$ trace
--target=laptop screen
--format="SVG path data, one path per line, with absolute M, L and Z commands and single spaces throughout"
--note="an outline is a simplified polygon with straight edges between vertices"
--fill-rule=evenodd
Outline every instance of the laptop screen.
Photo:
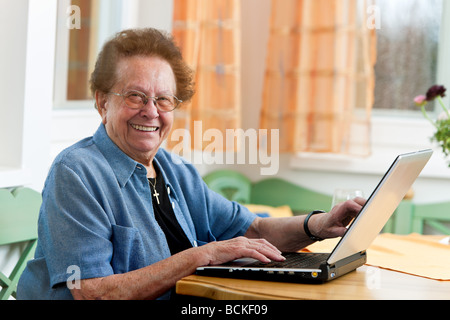
M 380 232 L 416 179 L 430 158 L 433 152 L 432 150 L 425 150 L 407 154 L 399 155 L 385 174 L 357 216 L 350 225 L 347 231 L 341 239 L 328 258 L 327 263 L 331 265 L 340 260 L 352 255 L 366 250 Z

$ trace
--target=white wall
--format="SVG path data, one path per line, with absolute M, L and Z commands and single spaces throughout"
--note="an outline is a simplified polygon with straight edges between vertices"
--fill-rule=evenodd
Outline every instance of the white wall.
M 42 169 L 49 162 L 50 138 L 50 123 L 51 119 L 54 54 L 54 48 L 56 13 L 56 0 L 48 1 L 43 4 L 33 1 L 16 1 L 0 0 L 0 37 L 2 41 L 2 50 L 0 50 L 0 68 L 2 72 L 0 78 L 0 136 L 0 187 L 28 185 L 39 190 L 42 181 L 46 174 Z
M 18 140 L 21 140 L 23 124 L 23 114 L 25 70 L 26 46 L 27 19 L 23 19 L 23 13 L 27 13 L 28 5 L 27 1 L 21 1 L 10 10 L 0 10 L 0 17 L 1 24 L 0 33 L 0 38 L 4 44 L 8 44 L 8 48 L 0 51 L 0 70 L 2 70 L 2 75 L 0 78 L 0 95 L 2 98 L 2 103 L 0 103 L 0 136 L 5 138 L 0 139 L 1 156 L 0 160 L 3 167 L 17 167 L 17 163 L 20 163 L 22 155 L 20 151 L 20 147 L 15 143 L 15 139 L 6 139 L 6 137 L 13 136 L 18 136 Z M 1 0 L 0 3 L 1 8 L 6 8 L 8 0 Z M 20 61 L 23 63 L 11 63 L 11 61 Z M 16 34 L 21 35 L 14 40 Z M 15 34 L 10 31 L 15 29 Z

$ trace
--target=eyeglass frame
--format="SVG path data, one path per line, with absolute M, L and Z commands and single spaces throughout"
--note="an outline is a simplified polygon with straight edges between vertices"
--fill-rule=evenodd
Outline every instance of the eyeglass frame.
M 120 93 L 112 92 L 112 91 L 107 94 L 112 94 L 117 96 L 121 96 L 126 106 L 131 109 L 136 110 L 141 110 L 147 105 L 151 98 L 151 100 L 153 100 L 155 107 L 161 112 L 171 112 L 178 108 L 183 101 L 179 99 L 174 95 L 168 94 L 167 95 L 155 96 L 151 97 L 140 91 L 136 90 L 130 90 L 126 92 L 121 94 Z M 134 92 L 140 94 L 146 99 L 143 101 L 143 105 L 139 108 L 133 108 L 128 105 L 125 100 L 126 96 L 125 95 L 129 93 Z M 169 96 L 175 98 L 176 102 L 177 102 L 172 110 L 162 110 L 159 106 L 157 100 L 159 98 L 160 98 L 165 96 Z

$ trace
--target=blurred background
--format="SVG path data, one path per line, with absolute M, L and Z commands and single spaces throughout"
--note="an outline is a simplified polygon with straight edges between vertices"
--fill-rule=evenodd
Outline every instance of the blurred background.
M 427 148 L 437 151 L 414 187 L 414 202 L 446 201 L 450 199 L 450 169 L 439 148 L 430 141 L 434 129 L 413 103 L 414 97 L 425 92 L 434 83 L 450 86 L 450 23 L 450 2 L 443 0 L 335 0 L 126 0 L 76 0 L 20 1 L 0 0 L 0 36 L 2 40 L 0 55 L 0 188 L 27 186 L 40 191 L 53 158 L 64 148 L 94 133 L 100 123 L 88 86 L 88 80 L 103 42 L 119 30 L 138 27 L 155 27 L 172 33 L 179 44 L 186 59 L 196 71 L 197 93 L 192 103 L 176 111 L 176 127 L 189 129 L 195 120 L 203 121 L 203 129 L 216 128 L 223 131 L 228 128 L 257 129 L 278 129 L 280 133 L 279 177 L 327 194 L 338 188 L 359 188 L 368 196 L 397 154 Z M 194 163 L 202 174 L 224 167 L 244 173 L 253 181 L 261 180 L 260 164 L 220 164 Z M 441 112 L 438 106 L 431 104 L 427 108 L 433 118 Z M 205 144 L 193 143 L 199 153 Z

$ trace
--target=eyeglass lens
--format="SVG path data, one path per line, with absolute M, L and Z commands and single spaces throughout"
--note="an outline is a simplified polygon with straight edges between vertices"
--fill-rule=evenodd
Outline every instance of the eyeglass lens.
M 156 97 L 146 97 L 143 93 L 131 91 L 123 95 L 125 102 L 130 108 L 137 109 L 141 109 L 147 104 L 149 99 L 153 100 L 159 110 L 164 111 L 171 111 L 175 109 L 177 105 L 176 99 L 172 96 L 168 95 L 164 95 Z

